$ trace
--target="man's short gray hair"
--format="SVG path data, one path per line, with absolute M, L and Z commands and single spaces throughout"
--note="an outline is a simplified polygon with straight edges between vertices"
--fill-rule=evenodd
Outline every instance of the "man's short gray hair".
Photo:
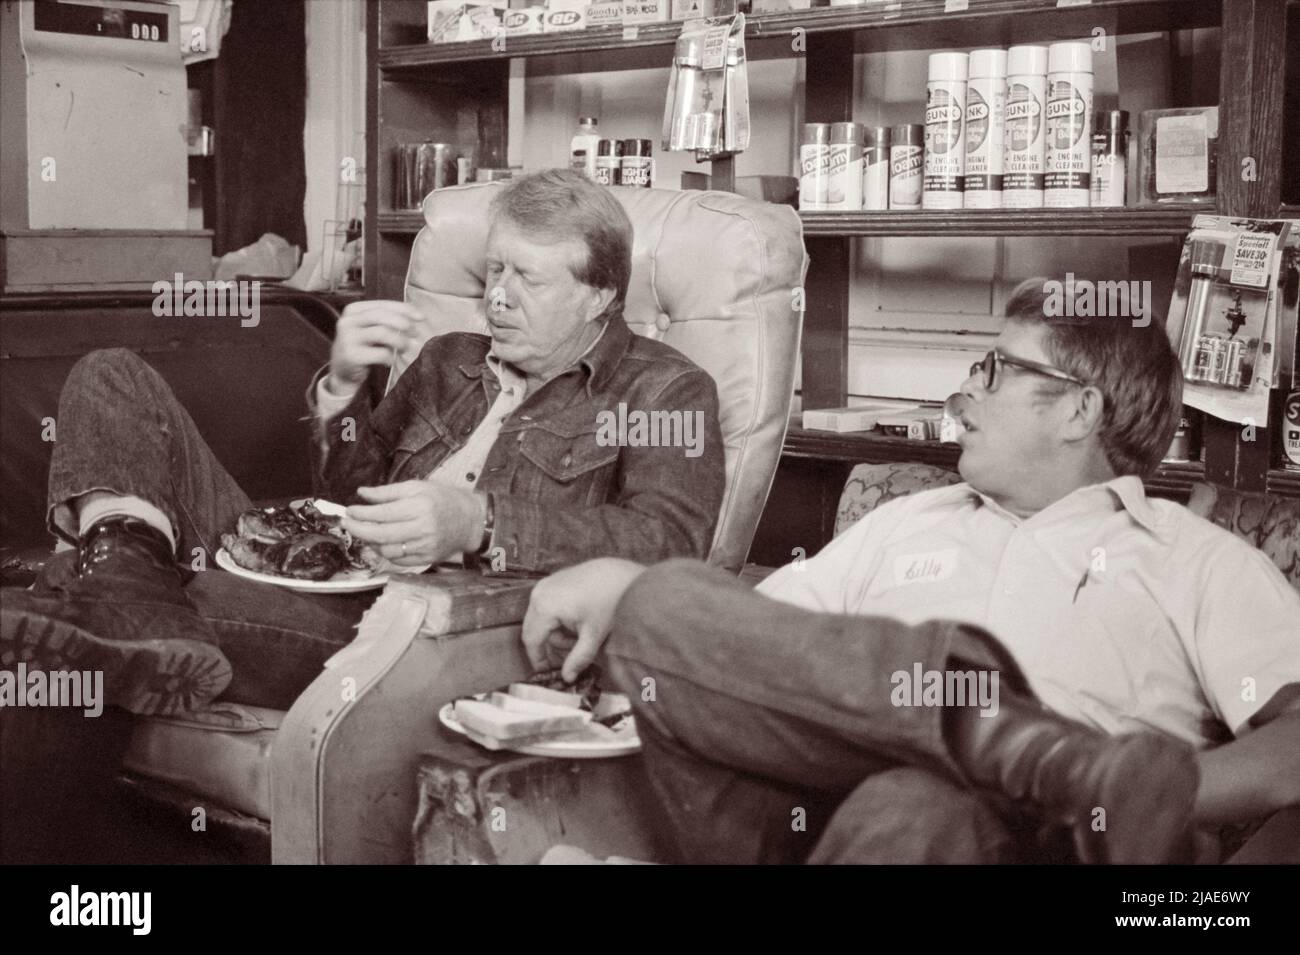
M 490 201 L 491 218 L 504 217 L 526 232 L 558 240 L 579 240 L 587 247 L 586 263 L 574 271 L 574 278 L 593 288 L 614 290 L 615 296 L 600 317 L 604 320 L 621 318 L 631 274 L 632 225 L 620 202 L 606 189 L 577 172 L 565 169 L 549 169 L 512 180 Z

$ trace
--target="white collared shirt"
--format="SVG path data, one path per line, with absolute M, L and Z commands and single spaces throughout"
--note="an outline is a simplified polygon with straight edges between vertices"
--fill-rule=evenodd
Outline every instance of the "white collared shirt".
M 872 511 L 801 566 L 787 565 L 760 584 L 758 590 L 776 599 L 822 612 L 887 615 L 911 624 L 934 618 L 952 619 L 984 627 L 1010 649 L 1041 699 L 1056 711 L 1112 733 L 1157 729 L 1201 746 L 1216 741 L 1216 719 L 1235 732 L 1283 685 L 1300 681 L 1300 596 L 1264 553 L 1175 503 L 1146 497 L 1140 479 L 1128 476 L 1077 490 L 1026 519 L 1016 517 L 965 483 L 899 498 Z

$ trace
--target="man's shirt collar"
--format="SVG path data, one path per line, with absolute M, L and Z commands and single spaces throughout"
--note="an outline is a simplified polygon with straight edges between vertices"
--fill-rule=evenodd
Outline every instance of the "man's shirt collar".
M 561 375 L 578 368 L 587 374 L 586 387 L 589 395 L 602 388 L 612 375 L 628 348 L 632 333 L 620 315 L 606 321 L 597 337 L 569 368 Z M 504 389 L 516 382 L 523 384 L 526 377 L 512 366 L 498 358 L 490 349 L 482 366 L 462 366 L 462 372 L 473 377 L 481 376 L 484 366 L 494 374 Z
M 984 506 L 1017 525 L 1051 516 L 1091 511 L 1104 502 L 1109 511 L 1124 509 L 1133 520 L 1153 535 L 1161 536 L 1163 528 L 1159 514 L 1146 496 L 1142 480 L 1135 475 L 1124 475 L 1101 483 L 1078 488 L 1027 518 L 1017 516 L 977 489 L 966 485 L 972 495 L 979 499 Z

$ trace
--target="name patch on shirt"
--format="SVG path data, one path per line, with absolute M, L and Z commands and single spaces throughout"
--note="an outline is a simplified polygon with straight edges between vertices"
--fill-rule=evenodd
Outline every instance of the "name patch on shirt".
M 944 580 L 952 576 L 957 567 L 958 553 L 956 547 L 937 551 L 914 554 L 904 554 L 895 558 L 893 564 L 893 574 L 895 586 L 923 583 L 932 583 Z

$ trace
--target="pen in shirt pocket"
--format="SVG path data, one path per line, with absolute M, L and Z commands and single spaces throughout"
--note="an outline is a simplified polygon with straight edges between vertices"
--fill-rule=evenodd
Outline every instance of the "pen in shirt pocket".
M 1080 593 L 1090 580 L 1090 575 L 1091 567 L 1086 567 L 1077 585 L 1073 596 L 1072 603 L 1076 603 Z

